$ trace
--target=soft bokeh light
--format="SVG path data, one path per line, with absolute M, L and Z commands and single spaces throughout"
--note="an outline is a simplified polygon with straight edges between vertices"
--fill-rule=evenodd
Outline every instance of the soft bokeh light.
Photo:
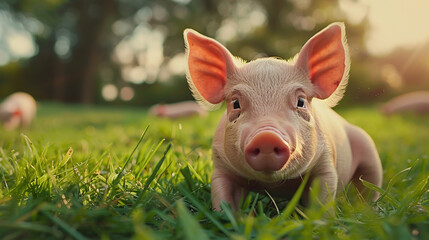
M 240 1 L 235 9 L 234 15 L 230 16 L 223 21 L 220 27 L 217 31 L 216 35 L 216 39 L 220 41 L 225 42 L 231 40 L 239 35 L 244 35 L 249 33 L 253 29 L 264 24 L 266 20 L 266 15 L 264 11 L 259 4 L 245 1 Z M 222 12 L 226 12 L 230 6 L 219 5 L 219 11 L 222 15 Z
M 115 85 L 111 84 L 106 84 L 102 89 L 102 94 L 103 98 L 107 101 L 113 101 L 117 98 L 118 94 L 118 89 Z
M 151 19 L 153 12 L 152 14 L 152 9 L 149 7 L 141 7 L 134 15 L 134 21 L 138 23 L 143 23 L 149 21 Z
M 26 58 L 34 56 L 38 51 L 37 47 L 34 42 L 33 36 L 22 24 L 16 23 L 8 12 L 0 10 L 0 47 L 2 58 L 0 61 L 0 65 L 6 65 L 10 61 L 14 59 L 22 58 Z M 39 33 L 41 26 L 36 24 L 40 23 L 31 19 L 24 19 L 28 28 L 34 30 L 34 34 Z
M 18 58 L 22 58 L 20 57 L 27 58 L 32 56 L 36 53 L 36 49 L 32 36 L 27 32 L 12 32 L 6 36 L 6 41 L 10 51 L 12 55 Z
M 186 70 L 185 68 L 186 64 L 186 60 L 185 55 L 184 53 L 180 53 L 176 55 L 171 59 L 170 60 L 168 64 L 168 69 L 170 72 L 171 73 L 176 75 L 180 75 L 184 74 Z
M 124 101 L 129 101 L 133 99 L 134 95 L 134 90 L 130 87 L 123 87 L 122 89 L 121 87 L 120 94 L 120 99 Z
M 144 51 L 147 47 L 148 43 L 146 43 L 152 39 L 150 39 L 148 38 L 148 34 L 150 37 L 150 33 L 147 28 L 140 25 L 133 31 L 133 33 L 128 41 L 128 42 L 133 50 L 136 51 Z
M 113 23 L 112 27 L 112 31 L 115 35 L 122 36 L 126 35 L 128 32 L 132 31 L 133 25 L 124 20 L 119 20 L 114 23 Z
M 133 50 L 130 45 L 123 41 L 117 45 L 114 51 L 114 60 L 120 64 L 127 65 L 125 64 L 130 64 L 133 60 Z
M 129 71 L 125 71 L 126 73 L 125 77 L 123 78 L 132 83 L 137 84 L 143 83 L 147 78 L 147 73 L 144 67 L 140 66 L 135 66 L 137 67 L 133 67 L 129 68 Z
M 164 61 L 163 46 L 164 39 L 165 37 L 161 30 L 157 29 L 152 29 L 144 24 L 140 24 L 134 29 L 130 35 L 125 36 L 121 42 L 115 47 L 112 59 L 121 65 L 122 73 L 122 77 L 125 81 L 137 84 L 145 82 L 149 83 L 153 82 L 157 79 L 161 66 Z M 136 18 L 144 18 L 144 15 L 151 13 L 140 9 L 135 15 L 142 15 Z
M 70 51 L 71 43 L 69 38 L 65 36 L 60 36 L 55 43 L 54 48 L 55 51 L 57 55 L 61 57 L 65 57 L 70 54 Z
M 25 27 L 26 31 L 27 30 L 34 35 L 42 36 L 49 32 L 48 28 L 41 22 L 37 19 L 32 17 L 27 17 L 23 19 L 23 23 Z

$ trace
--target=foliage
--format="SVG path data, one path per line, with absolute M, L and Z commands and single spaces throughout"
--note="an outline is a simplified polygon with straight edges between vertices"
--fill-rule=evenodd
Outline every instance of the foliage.
M 179 82 L 183 84 L 185 79 L 184 74 L 169 74 L 168 66 L 175 56 L 184 52 L 184 46 L 182 33 L 185 28 L 193 28 L 208 36 L 216 37 L 230 49 L 233 54 L 250 61 L 257 57 L 276 56 L 286 59 L 293 57 L 304 43 L 315 33 L 334 21 L 347 21 L 347 17 L 340 10 L 337 1 L 298 1 L 292 0 L 246 1 L 214 0 L 198 1 L 176 0 L 172 1 L 94 0 L 46 0 L 37 2 L 26 0 L 7 0 L 0 4 L 0 9 L 12 14 L 13 20 L 20 23 L 30 31 L 29 22 L 40 24 L 41 31 L 33 33 L 38 52 L 34 57 L 0 68 L 0 99 L 15 91 L 27 91 L 40 100 L 52 100 L 70 102 L 103 103 L 104 99 L 100 96 L 102 86 L 113 83 L 117 88 L 128 87 L 135 89 L 136 97 L 130 102 L 139 105 L 148 105 L 156 103 L 159 98 L 165 99 L 175 97 L 170 101 L 177 101 L 191 98 L 187 91 L 168 91 L 168 85 L 162 83 L 152 86 L 130 82 L 124 75 L 126 70 L 138 66 L 145 68 L 152 81 L 162 80 L 163 75 L 169 75 L 165 81 L 174 81 L 180 78 Z M 361 24 L 347 24 L 347 32 L 353 58 L 364 55 L 363 41 L 367 25 L 364 20 Z M 131 62 L 119 63 L 114 57 L 116 47 L 132 39 L 137 30 L 144 28 L 146 34 L 142 39 L 138 39 L 139 50 L 133 51 Z M 147 56 L 142 64 L 141 56 L 149 51 L 145 42 L 161 41 L 163 62 L 158 66 L 149 65 L 154 60 Z M 367 74 L 367 68 L 363 67 L 351 75 L 358 79 L 369 76 L 368 82 L 378 82 L 371 74 Z M 68 42 L 69 52 L 60 54 L 55 50 L 56 46 Z M 162 33 L 162 38 L 153 40 L 150 36 L 151 32 Z M 366 92 L 366 88 L 356 89 L 356 93 Z M 124 103 L 118 100 L 117 104 Z
M 352 185 L 333 202 L 323 207 L 315 201 L 306 209 L 298 205 L 296 200 L 272 199 L 262 193 L 252 193 L 244 202 L 240 211 L 234 214 L 227 205 L 222 213 L 210 211 L 210 179 L 212 168 L 210 144 L 214 130 L 222 112 L 212 112 L 208 116 L 174 120 L 159 119 L 147 116 L 145 111 L 137 108 L 88 107 L 42 103 L 36 120 L 30 130 L 7 132 L 0 129 L 0 236 L 5 239 L 72 239 L 207 239 L 211 238 L 230 239 L 313 239 L 427 239 L 429 235 L 429 198 L 428 189 L 429 153 L 427 116 L 416 116 L 412 115 L 385 117 L 371 107 L 364 107 L 339 110 L 345 118 L 367 130 L 376 143 L 384 166 L 384 181 L 382 189 L 377 189 L 383 196 L 375 203 L 370 203 L 357 195 Z M 334 204 L 337 213 L 328 216 L 325 210 Z

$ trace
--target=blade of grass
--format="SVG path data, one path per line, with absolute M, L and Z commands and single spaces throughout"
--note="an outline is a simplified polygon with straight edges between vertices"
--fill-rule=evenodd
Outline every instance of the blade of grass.
M 65 222 L 58 218 L 52 215 L 46 211 L 42 211 L 42 213 L 46 216 L 53 222 L 61 228 L 71 236 L 76 239 L 81 240 L 86 240 L 87 238 L 70 226 Z
M 273 204 L 275 207 L 278 215 L 280 215 L 279 209 L 274 199 L 269 193 L 269 192 L 265 190 L 265 192 L 273 203 Z
M 146 181 L 144 187 L 140 193 L 140 194 L 129 213 L 130 215 L 134 210 L 137 206 L 138 206 L 144 195 L 149 186 L 152 182 L 156 176 L 161 166 L 165 160 L 166 158 L 167 153 L 170 151 L 172 144 L 171 146 L 171 142 L 167 147 L 163 154 L 163 156 L 157 164 L 154 169 L 152 173 Z
M 256 212 L 255 208 L 257 201 L 258 203 L 259 193 L 256 193 L 256 195 L 252 204 L 250 210 L 249 214 L 252 214 L 252 212 Z
M 172 218 L 167 214 L 159 210 L 155 209 L 152 211 L 154 211 L 156 215 L 162 219 L 162 220 L 171 224 L 176 224 L 175 220 Z
M 186 155 L 185 150 L 184 142 L 182 136 L 182 126 L 180 123 L 179 125 L 180 138 L 181 148 L 181 152 L 180 154 L 182 158 L 186 163 L 191 172 L 192 172 L 197 179 L 201 182 L 203 182 L 202 177 L 200 175 L 193 167 L 189 162 Z
M 73 154 L 73 149 L 70 147 L 67 152 L 64 156 L 63 158 L 58 165 L 58 167 L 61 167 L 65 165 L 71 158 Z
M 154 149 L 152 146 L 151 151 L 151 152 L 145 156 L 143 160 L 142 161 L 141 165 L 136 172 L 136 175 L 140 174 L 150 161 L 164 142 L 165 140 L 166 139 L 162 139 Z
M 0 223 L 0 228 L 5 229 L 14 229 L 14 231 L 18 231 L 20 230 L 38 232 L 47 233 L 59 238 L 61 237 L 61 233 L 58 231 L 56 231 L 50 227 L 36 223 L 22 222 L 18 222 L 20 223 L 12 223 L 14 224 L 8 223 Z
M 388 192 L 387 190 L 383 190 L 383 189 L 375 185 L 374 184 L 364 180 L 361 178 L 359 178 L 359 179 L 365 187 L 366 187 L 371 190 L 379 192 L 382 195 L 376 200 L 379 201 L 384 198 L 387 198 L 385 199 L 396 207 L 394 208 L 398 208 L 399 206 L 399 202 L 392 197 Z
M 244 220 L 244 235 L 245 239 L 251 239 L 252 230 L 256 227 L 254 227 L 255 222 L 255 218 L 252 216 L 248 215 Z
M 124 172 L 126 167 L 134 155 L 134 154 L 142 141 L 147 131 L 150 126 L 151 125 L 148 125 L 140 137 L 140 138 L 135 147 L 129 156 L 120 172 L 114 181 L 113 180 L 112 186 L 116 186 L 120 181 L 123 176 L 124 176 Z
M 178 185 L 179 191 L 182 192 L 183 195 L 188 198 L 188 200 L 198 208 L 209 220 L 213 222 L 214 225 L 228 237 L 231 238 L 231 234 L 209 211 L 205 209 L 201 203 L 182 185 Z
M 222 200 L 220 207 L 221 205 L 221 208 L 231 223 L 234 229 L 237 234 L 240 230 L 236 220 L 233 213 L 232 209 L 230 205 L 223 201 Z
M 305 186 L 306 186 L 309 179 L 310 174 L 308 173 L 307 173 L 304 178 L 303 181 L 294 195 L 283 212 L 282 211 L 282 215 L 287 216 L 291 215 L 296 206 L 297 206 L 300 199 L 304 190 Z
M 181 153 L 182 159 L 186 162 L 187 166 L 193 174 L 198 180 L 198 181 L 203 182 L 203 180 L 199 173 L 194 169 L 187 159 L 187 158 L 184 153 Z
M 402 199 L 400 207 L 398 213 L 401 215 L 403 215 L 409 207 L 414 205 L 418 203 L 425 192 L 426 193 L 427 193 L 429 176 L 425 178 L 427 179 L 423 179 L 423 180 L 418 182 L 412 190 Z
M 203 229 L 200 225 L 195 219 L 186 209 L 183 202 L 180 199 L 177 203 L 178 218 L 180 226 L 181 226 L 180 230 L 183 230 L 185 239 L 198 239 L 200 240 L 209 239 Z
M 384 190 L 377 186 L 373 184 L 362 179 L 361 177 L 359 178 L 363 185 L 368 188 L 375 191 L 379 192 L 381 195 L 377 200 L 377 202 L 384 198 L 385 198 L 390 202 L 397 208 L 399 207 L 400 203 L 389 194 L 390 191 L 396 181 L 399 177 L 401 175 L 410 171 L 412 169 L 409 167 L 405 169 L 404 169 L 393 176 L 391 180 L 389 181 L 388 185 L 385 190 Z

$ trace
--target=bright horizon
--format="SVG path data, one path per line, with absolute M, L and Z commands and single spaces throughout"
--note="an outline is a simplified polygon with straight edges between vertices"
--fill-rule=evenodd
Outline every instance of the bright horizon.
M 344 1 L 340 1 L 340 5 L 347 14 L 350 20 L 357 22 L 361 20 L 367 14 L 370 27 L 366 40 L 366 47 L 371 54 L 378 55 L 383 55 L 389 53 L 396 48 L 403 47 L 412 48 L 429 41 L 429 28 L 427 25 L 429 22 L 429 1 L 419 0 L 359 0 L 357 1 L 348 0 Z

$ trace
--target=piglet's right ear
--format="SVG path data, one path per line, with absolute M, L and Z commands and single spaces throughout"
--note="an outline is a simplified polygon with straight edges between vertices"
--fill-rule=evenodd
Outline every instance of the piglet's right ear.
M 188 69 L 187 73 L 188 81 L 195 95 L 195 94 L 199 94 L 203 99 L 212 104 L 216 104 L 221 102 L 225 99 L 224 90 L 226 83 L 227 74 L 235 70 L 235 66 L 233 62 L 232 56 L 226 48 L 216 41 L 210 38 L 206 37 L 191 29 L 186 29 L 184 32 L 184 38 L 187 49 L 186 55 L 187 57 Z

